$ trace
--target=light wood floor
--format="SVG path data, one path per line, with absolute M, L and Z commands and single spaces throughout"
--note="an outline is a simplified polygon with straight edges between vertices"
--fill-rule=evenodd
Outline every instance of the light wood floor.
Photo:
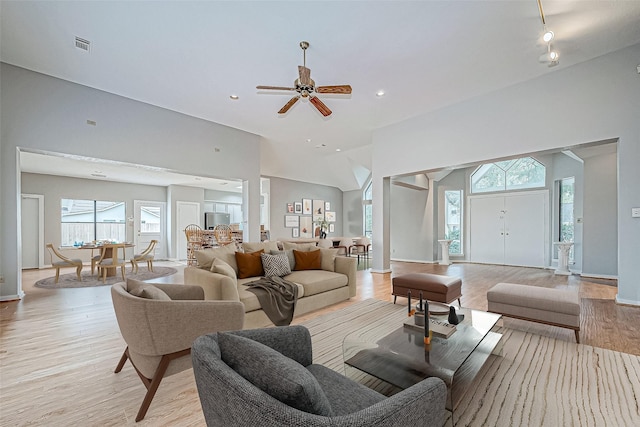
M 64 426 L 76 424 L 85 426 L 158 425 L 203 426 L 204 422 L 191 369 L 164 379 L 145 419 L 137 424 L 133 421 L 145 392 L 144 387 L 128 363 L 120 374 L 112 373 L 125 346 L 119 332 L 112 306 L 109 287 L 48 290 L 34 287 L 35 281 L 54 274 L 54 270 L 24 271 L 23 286 L 26 295 L 23 301 L 0 303 L 0 425 L 14 426 L 29 425 Z M 468 264 L 455 264 L 448 266 L 429 264 L 393 263 L 393 274 L 372 274 L 367 270 L 358 272 L 358 295 L 350 300 L 295 319 L 297 323 L 368 298 L 391 301 L 391 276 L 408 272 L 429 272 L 459 276 L 463 279 L 462 306 L 486 310 L 486 291 L 497 282 L 521 283 L 546 287 L 579 289 L 582 299 L 582 322 L 581 341 L 585 344 L 640 355 L 640 308 L 621 306 L 614 303 L 616 292 L 615 281 L 582 279 L 576 276 L 555 276 L 550 270 Z M 572 331 L 515 320 L 505 320 L 505 326 L 528 330 L 570 341 L 574 340 Z M 183 283 L 182 268 L 179 274 L 155 281 L 169 283 Z M 406 299 L 398 298 L 398 304 L 406 304 Z M 177 267 L 173 263 L 156 263 Z

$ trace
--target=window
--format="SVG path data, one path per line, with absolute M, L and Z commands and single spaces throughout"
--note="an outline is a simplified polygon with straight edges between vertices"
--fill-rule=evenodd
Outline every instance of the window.
M 451 239 L 452 241 L 449 250 L 449 254 L 462 255 L 462 220 L 463 194 L 462 190 L 455 190 L 453 191 L 445 191 L 445 239 Z
M 559 191 L 559 241 L 564 242 L 574 242 L 574 200 L 575 180 L 574 176 L 560 180 Z M 569 262 L 573 261 L 573 248 L 572 246 L 569 256 Z
M 111 240 L 121 242 L 126 240 L 125 202 L 98 201 L 94 200 L 61 199 L 61 246 L 72 246 L 77 242 L 90 242 L 96 240 Z
M 363 192 L 363 234 L 370 239 L 372 239 L 372 182 L 370 181 Z
M 545 187 L 545 180 L 546 168 L 540 162 L 530 157 L 523 158 L 480 165 L 471 175 L 471 193 L 477 193 L 515 190 L 542 187 Z

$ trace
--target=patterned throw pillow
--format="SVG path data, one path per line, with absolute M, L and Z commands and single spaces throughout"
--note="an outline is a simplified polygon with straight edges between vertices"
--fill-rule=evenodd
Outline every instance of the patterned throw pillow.
M 266 277 L 270 277 L 275 276 L 281 277 L 286 275 L 291 274 L 291 270 L 287 256 L 283 254 L 281 255 L 271 255 L 262 253 L 261 255 L 262 263 Z
M 287 258 L 289 262 L 290 270 L 293 271 L 295 267 L 295 258 L 293 254 L 293 250 L 289 250 L 277 251 L 272 250 L 270 253 L 272 255 L 285 255 Z

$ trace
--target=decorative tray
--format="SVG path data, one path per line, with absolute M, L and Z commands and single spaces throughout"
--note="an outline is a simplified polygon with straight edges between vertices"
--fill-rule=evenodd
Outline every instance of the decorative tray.
M 433 315 L 444 315 L 449 313 L 450 306 L 448 305 L 437 302 L 433 302 L 429 301 L 429 313 Z

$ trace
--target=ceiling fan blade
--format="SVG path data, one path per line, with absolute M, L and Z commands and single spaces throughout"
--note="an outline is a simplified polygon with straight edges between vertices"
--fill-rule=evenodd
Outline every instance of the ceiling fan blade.
M 310 71 L 310 69 L 303 66 L 298 66 L 300 83 L 303 85 L 307 85 L 311 84 Z
M 316 88 L 316 92 L 319 93 L 346 94 L 351 94 L 352 90 L 351 86 L 349 85 L 335 85 L 331 86 L 321 86 Z
M 318 98 L 314 96 L 310 96 L 310 102 L 314 105 L 321 114 L 326 117 L 332 114 L 332 111 Z
M 278 114 L 284 114 L 298 101 L 300 97 L 298 96 L 291 98 L 278 112 Z
M 256 89 L 265 90 L 273 90 L 290 91 L 294 91 L 297 89 L 295 88 L 286 87 L 272 86 L 256 86 Z

